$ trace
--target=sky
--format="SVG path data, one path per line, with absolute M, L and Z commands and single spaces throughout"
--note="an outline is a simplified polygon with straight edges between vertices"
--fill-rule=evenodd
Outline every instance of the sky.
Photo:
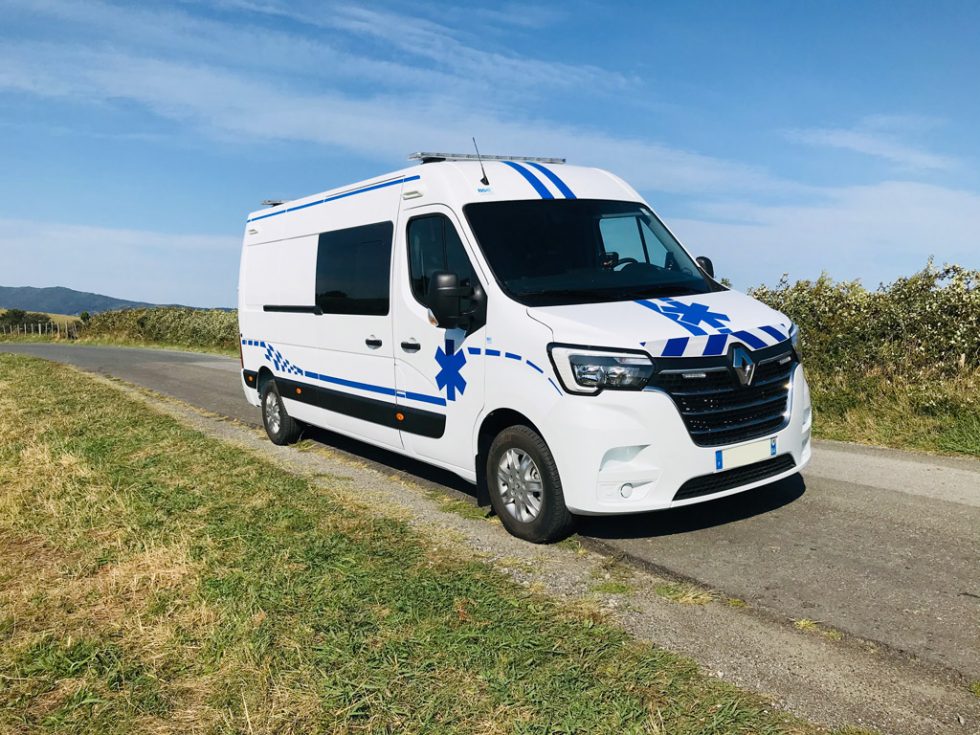
M 135 3 L 0 0 L 0 285 L 63 286 L 140 301 L 231 307 L 236 301 L 238 255 L 246 215 L 266 199 L 300 197 L 401 168 L 416 150 L 470 151 L 474 135 L 484 153 L 565 157 L 571 163 L 607 168 L 633 184 L 695 255 L 708 255 L 737 288 L 829 275 L 876 286 L 925 267 L 928 257 L 980 269 L 980 2 L 601 2 L 570 0 L 557 4 L 380 2 L 359 5 L 295 0 Z

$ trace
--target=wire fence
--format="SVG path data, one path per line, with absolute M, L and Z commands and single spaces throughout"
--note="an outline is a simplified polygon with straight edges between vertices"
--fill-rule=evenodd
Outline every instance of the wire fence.
M 31 322 L 16 324 L 0 324 L 0 335 L 21 336 L 49 336 L 55 338 L 78 339 L 78 324 L 64 324 L 53 322 Z

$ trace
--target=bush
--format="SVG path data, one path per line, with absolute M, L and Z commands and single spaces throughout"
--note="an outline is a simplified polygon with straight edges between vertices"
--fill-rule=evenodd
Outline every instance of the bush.
M 179 307 L 154 307 L 112 311 L 95 314 L 82 327 L 79 337 L 88 338 L 155 343 L 209 349 L 235 349 L 239 339 L 237 311 L 201 310 Z
M 935 268 L 930 261 L 922 271 L 869 292 L 857 281 L 835 282 L 825 274 L 815 281 L 799 281 L 790 285 L 785 276 L 775 288 L 763 286 L 748 291 L 751 295 L 790 316 L 800 326 L 805 362 L 809 368 L 829 373 L 874 373 L 916 381 L 957 375 L 980 368 L 980 272 L 953 265 Z

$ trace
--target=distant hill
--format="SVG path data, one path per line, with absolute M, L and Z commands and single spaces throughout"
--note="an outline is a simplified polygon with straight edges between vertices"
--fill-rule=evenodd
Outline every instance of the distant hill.
M 78 291 L 64 287 L 8 287 L 0 286 L 0 308 L 19 309 L 30 311 L 75 315 L 83 311 L 94 313 L 125 308 L 154 306 L 150 303 L 125 300 L 99 294 Z

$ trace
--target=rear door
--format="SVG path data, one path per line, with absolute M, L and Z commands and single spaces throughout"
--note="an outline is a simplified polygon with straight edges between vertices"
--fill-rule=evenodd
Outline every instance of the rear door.
M 472 471 L 474 426 L 484 405 L 484 361 L 481 355 L 486 331 L 484 324 L 473 324 L 469 330 L 439 328 L 430 322 L 426 293 L 430 277 L 436 271 L 457 272 L 463 285 L 482 286 L 481 278 L 472 264 L 471 248 L 454 213 L 448 207 L 433 205 L 403 212 L 396 240 L 395 286 L 392 300 L 396 377 L 399 404 L 406 407 L 401 436 L 404 446 L 420 457 Z

